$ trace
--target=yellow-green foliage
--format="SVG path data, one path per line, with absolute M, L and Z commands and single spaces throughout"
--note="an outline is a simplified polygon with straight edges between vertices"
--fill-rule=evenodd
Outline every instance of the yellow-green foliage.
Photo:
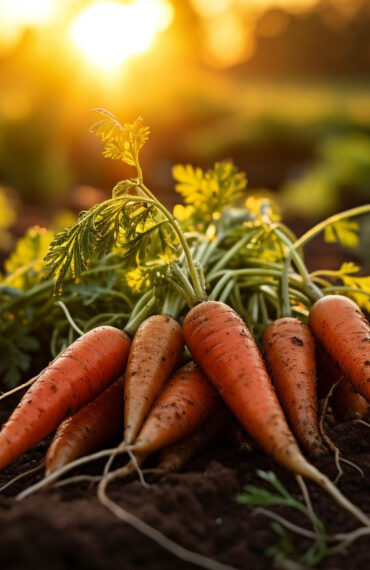
M 0 187 L 0 250 L 5 251 L 9 250 L 11 246 L 12 241 L 8 229 L 15 221 L 16 217 L 16 213 L 9 200 L 6 195 L 5 191 Z
M 358 246 L 359 242 L 359 225 L 356 221 L 344 219 L 329 225 L 325 227 L 324 234 L 324 238 L 326 242 L 337 242 L 341 243 L 344 247 L 354 248 Z
M 209 223 L 215 213 L 218 214 L 226 207 L 233 205 L 242 196 L 247 184 L 245 173 L 238 171 L 237 167 L 230 161 L 224 161 L 215 163 L 213 168 L 205 172 L 199 167 L 178 164 L 172 169 L 173 176 L 177 183 L 175 186 L 176 191 L 182 196 L 186 204 L 190 206 L 187 210 L 179 211 L 180 215 L 185 213 L 196 218 L 200 218 Z
M 148 139 L 150 131 L 148 127 L 143 125 L 143 120 L 140 116 L 132 123 L 120 124 L 111 113 L 103 109 L 95 109 L 105 117 L 92 126 L 90 130 L 101 138 L 104 146 L 103 157 L 121 160 L 127 164 L 134 166 L 138 164 L 138 156 L 140 150 Z

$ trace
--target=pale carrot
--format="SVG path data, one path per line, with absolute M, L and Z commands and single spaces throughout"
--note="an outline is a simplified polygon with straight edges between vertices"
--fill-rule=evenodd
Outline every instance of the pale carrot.
M 128 359 L 126 372 L 124 418 L 125 431 L 124 433 L 126 445 L 133 443 L 155 399 L 173 370 L 178 361 L 184 346 L 184 341 L 181 327 L 176 320 L 168 316 L 162 315 L 153 315 L 144 321 L 139 327 L 133 339 Z

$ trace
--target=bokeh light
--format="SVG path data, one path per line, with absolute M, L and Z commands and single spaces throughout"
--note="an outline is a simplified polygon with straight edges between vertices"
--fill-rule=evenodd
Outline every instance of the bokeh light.
M 173 9 L 171 4 L 164 0 L 137 0 L 131 3 L 126 4 L 115 2 L 98 2 L 89 6 L 77 15 L 71 26 L 71 37 L 74 44 L 82 53 L 90 63 L 104 70 L 111 70 L 121 65 L 132 56 L 143 52 L 151 46 L 157 33 L 166 28 L 171 23 L 173 16 Z

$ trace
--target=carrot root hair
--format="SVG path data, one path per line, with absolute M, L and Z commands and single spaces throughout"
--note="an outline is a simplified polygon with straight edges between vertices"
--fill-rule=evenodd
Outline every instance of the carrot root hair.
M 107 486 L 114 481 L 120 478 L 122 470 L 120 469 L 105 476 L 101 481 L 98 488 L 98 499 L 114 516 L 154 542 L 162 548 L 182 560 L 206 570 L 237 570 L 229 565 L 223 564 L 207 557 L 187 549 L 169 538 L 136 516 L 130 513 L 109 498 L 107 494 Z
M 24 472 L 16 476 L 0 487 L 0 492 L 4 491 L 4 490 L 12 485 L 16 482 L 32 474 L 39 472 L 44 466 L 44 461 L 42 461 L 39 465 Z
M 370 519 L 364 512 L 345 497 L 332 481 L 311 464 L 307 463 L 305 470 L 305 472 L 301 474 L 303 475 L 317 484 L 325 491 L 343 508 L 366 527 L 370 527 Z
M 329 402 L 330 399 L 334 391 L 337 386 L 341 381 L 343 376 L 333 384 L 330 389 L 323 401 L 322 411 L 319 420 L 319 427 L 320 433 L 323 439 L 327 444 L 330 449 L 334 455 L 334 459 L 337 469 L 338 473 L 334 481 L 336 485 L 344 473 L 342 468 L 340 462 L 347 464 L 359 472 L 362 477 L 365 477 L 364 471 L 356 464 L 345 458 L 341 456 L 341 453 L 339 449 L 328 435 L 326 434 L 324 426 L 324 421 Z
M 81 457 L 55 471 L 54 471 L 37 483 L 27 488 L 16 496 L 15 499 L 19 501 L 24 499 L 38 491 L 48 487 L 58 480 L 65 474 L 75 468 L 93 461 L 106 457 L 110 457 L 112 453 L 121 454 L 127 452 L 128 448 L 121 444 L 116 448 L 102 450 L 86 456 Z

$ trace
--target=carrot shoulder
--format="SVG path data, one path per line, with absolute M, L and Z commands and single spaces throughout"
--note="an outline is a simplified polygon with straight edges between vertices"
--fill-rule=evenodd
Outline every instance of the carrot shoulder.
M 163 315 L 153 315 L 142 323 L 138 329 L 132 342 L 126 370 L 124 419 L 125 429 L 125 444 L 131 444 L 137 435 L 141 426 L 155 399 L 176 365 L 184 346 L 184 341 L 181 326 L 173 318 Z
M 128 337 L 124 332 L 112 327 L 104 326 L 93 329 L 78 339 L 42 372 L 37 380 L 26 393 L 0 432 L 0 470 L 50 433 L 67 417 L 74 413 L 94 398 L 114 381 L 123 371 L 126 361 L 130 342 Z
M 80 457 L 88 454 L 100 448 L 121 432 L 123 425 L 123 409 L 122 405 L 124 378 L 120 378 L 75 414 L 61 423 L 50 445 L 45 459 L 47 475 Z
M 315 343 L 310 329 L 298 319 L 287 317 L 276 320 L 268 326 L 264 334 L 263 347 L 269 370 L 283 408 L 290 422 L 291 427 L 298 439 L 314 457 L 325 452 L 319 432 L 317 402 L 316 379 Z
M 338 295 L 329 295 L 318 300 L 311 309 L 309 315 L 309 326 L 324 348 L 338 365 L 346 377 L 350 379 L 355 389 L 370 402 L 370 326 L 360 309 L 353 301 L 346 297 Z

